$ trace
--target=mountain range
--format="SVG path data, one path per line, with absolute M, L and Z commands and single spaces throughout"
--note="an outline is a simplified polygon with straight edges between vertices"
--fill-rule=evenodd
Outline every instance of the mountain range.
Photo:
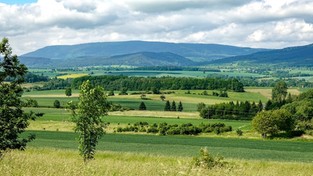
M 243 62 L 247 62 L 253 64 L 264 64 L 297 65 L 301 66 L 306 65 L 313 65 L 313 44 L 309 45 L 285 48 L 272 50 L 268 49 L 240 47 L 226 45 L 212 44 L 177 43 L 138 41 L 127 41 L 123 42 L 111 42 L 89 43 L 73 45 L 64 45 L 48 46 L 20 56 L 20 61 L 30 67 L 52 67 L 56 68 L 63 67 L 93 66 L 106 65 L 150 66 L 198 66 L 212 64 L 222 64 Z
M 247 62 L 251 64 L 270 64 L 292 66 L 313 66 L 313 44 L 308 45 L 292 47 L 287 47 L 287 48 L 268 51 L 258 52 L 252 54 L 246 55 L 237 56 L 225 58 L 218 60 L 213 61 L 210 63 L 219 64 L 231 63 L 240 62 Z
M 21 61 L 30 67 L 55 67 L 64 66 L 68 67 L 79 66 L 106 65 L 120 65 L 143 66 L 165 66 L 169 65 L 174 66 L 182 66 L 201 65 L 213 60 L 234 56 L 250 54 L 261 51 L 266 51 L 266 49 L 260 49 L 214 44 L 175 43 L 138 41 L 126 41 L 124 42 L 111 42 L 89 43 L 73 45 L 64 45 L 48 46 L 20 56 Z

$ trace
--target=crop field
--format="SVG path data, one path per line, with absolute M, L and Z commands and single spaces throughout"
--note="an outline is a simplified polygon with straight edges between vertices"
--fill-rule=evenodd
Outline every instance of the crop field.
M 84 76 L 87 76 L 89 74 L 80 73 L 76 73 L 74 74 L 68 74 L 60 76 L 57 76 L 57 78 L 62 79 L 76 78 Z
M 219 154 L 227 158 L 258 160 L 289 161 L 313 162 L 313 153 L 312 142 L 294 141 L 286 141 L 243 139 L 212 137 L 177 136 L 142 135 L 141 134 L 106 134 L 101 139 L 97 147 L 98 150 L 106 151 L 143 153 L 168 156 L 195 156 L 201 147 L 207 147 L 213 153 Z M 32 147 L 47 147 L 63 149 L 77 149 L 77 135 L 72 132 L 32 131 L 28 131 L 25 135 L 28 133 L 32 133 L 36 135 L 37 139 L 28 145 Z

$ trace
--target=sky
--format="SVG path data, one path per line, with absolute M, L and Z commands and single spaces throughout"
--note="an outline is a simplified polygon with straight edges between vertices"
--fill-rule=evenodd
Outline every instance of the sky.
M 140 40 L 151 41 L 158 41 L 182 43 L 211 43 L 260 48 L 282 48 L 291 46 L 304 45 L 313 43 L 313 0 L 0 0 L 0 38 L 8 37 L 14 53 L 20 55 L 50 45 L 63 45 L 95 42 Z

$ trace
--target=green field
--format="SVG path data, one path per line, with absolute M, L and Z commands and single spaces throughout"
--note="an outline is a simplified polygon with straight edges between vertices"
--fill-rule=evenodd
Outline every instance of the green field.
M 165 101 L 160 101 L 160 95 L 146 94 L 147 100 L 141 100 L 140 95 L 117 95 L 108 97 L 109 101 L 136 110 L 109 112 L 108 116 L 103 116 L 102 120 L 109 124 L 106 129 L 107 134 L 102 137 L 97 145 L 96 160 L 84 164 L 78 154 L 77 134 L 73 132 L 74 124 L 71 120 L 71 113 L 66 108 L 67 101 L 78 101 L 78 90 L 73 90 L 73 94 L 70 98 L 65 96 L 65 90 L 37 91 L 26 92 L 23 96 L 24 99 L 30 98 L 38 101 L 39 107 L 28 107 L 23 110 L 45 113 L 35 121 L 31 121 L 28 130 L 21 136 L 25 136 L 31 133 L 36 135 L 36 139 L 29 143 L 25 152 L 14 151 L 7 154 L 0 163 L 0 175 L 291 175 L 310 175 L 309 171 L 313 171 L 313 141 L 308 138 L 282 139 L 264 139 L 251 128 L 251 121 L 220 120 L 216 119 L 201 119 L 196 109 L 198 103 L 202 102 L 210 104 L 233 101 L 259 101 L 266 102 L 271 94 L 271 89 L 249 88 L 244 93 L 228 92 L 229 98 L 200 95 L 205 90 L 191 90 L 189 95 L 186 90 L 175 90 L 175 94 L 165 94 L 166 100 L 179 102 L 183 102 L 184 112 L 170 112 L 164 111 Z M 170 135 L 163 136 L 156 134 L 149 134 L 141 132 L 132 132 L 118 133 L 114 132 L 117 127 L 124 127 L 137 122 L 160 123 L 179 124 L 191 123 L 196 126 L 202 123 L 224 123 L 233 127 L 233 131 L 221 134 L 207 133 L 196 136 Z M 211 154 L 223 156 L 229 164 L 225 167 L 219 167 L 209 170 L 193 167 L 192 158 L 198 155 L 199 149 L 207 146 Z M 147 111 L 137 111 L 140 101 L 145 103 L 148 109 Z M 59 100 L 63 107 L 58 109 L 52 107 L 55 100 Z M 235 130 L 240 128 L 243 132 L 243 136 L 238 137 Z M 293 94 L 298 94 L 298 89 L 290 90 Z M 213 90 L 207 90 L 208 94 L 212 94 Z M 53 162 L 49 158 L 54 157 Z
M 122 152 L 135 152 L 168 156 L 195 156 L 201 147 L 208 147 L 208 149 L 214 153 L 219 154 L 227 158 L 258 160 L 291 161 L 313 162 L 313 142 L 291 141 L 260 140 L 246 139 L 222 138 L 217 137 L 213 138 L 188 136 L 165 136 L 151 135 L 129 134 L 107 134 L 102 137 L 97 146 L 98 150 Z M 77 136 L 74 132 L 31 131 L 26 132 L 36 134 L 36 140 L 29 144 L 29 146 L 36 147 L 49 147 L 63 149 L 76 149 L 78 144 L 76 140 Z
M 258 102 L 260 99 L 263 103 L 267 101 L 267 98 L 259 92 L 245 92 L 241 93 L 235 92 L 228 92 L 229 97 L 227 98 L 212 96 L 210 96 L 212 94 L 213 90 L 206 90 L 209 96 L 200 94 L 205 90 L 196 90 L 190 91 L 190 94 L 186 94 L 187 90 L 175 90 L 175 94 L 165 94 L 167 100 L 171 101 L 176 101 L 177 105 L 180 100 L 183 103 L 184 111 L 189 112 L 195 112 L 197 108 L 197 103 L 203 102 L 206 104 L 213 104 L 232 101 L 243 101 Z M 126 95 L 121 96 L 117 95 L 108 97 L 108 100 L 116 104 L 119 104 L 124 107 L 130 108 L 135 110 L 138 109 L 139 105 L 142 101 L 146 104 L 147 110 L 158 111 L 163 111 L 165 106 L 165 101 L 160 101 L 160 95 L 152 94 L 146 94 L 146 98 L 149 100 L 142 100 L 139 95 Z M 37 100 L 39 106 L 44 107 L 53 107 L 53 102 L 58 99 L 61 103 L 61 106 L 66 106 L 67 102 L 72 101 L 78 101 L 78 90 L 73 90 L 73 94 L 70 98 L 65 96 L 65 90 L 50 90 L 48 91 L 36 91 L 26 92 L 23 96 L 24 99 L 29 98 Z M 117 90 L 115 93 L 118 94 Z

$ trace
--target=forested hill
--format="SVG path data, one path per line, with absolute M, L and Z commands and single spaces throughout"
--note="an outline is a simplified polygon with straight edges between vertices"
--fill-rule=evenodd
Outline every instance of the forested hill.
M 72 59 L 68 59 L 64 60 L 44 58 L 30 57 L 20 57 L 21 62 L 28 66 L 33 67 L 54 67 L 58 68 L 67 67 L 94 66 L 105 65 L 118 65 L 139 66 L 143 66 L 147 67 L 152 66 L 190 66 L 197 65 L 197 63 L 192 61 L 191 60 L 176 54 L 166 52 L 162 53 L 148 52 L 142 52 L 138 53 L 134 53 L 109 57 L 104 57 L 96 56 L 85 58 L 87 57 L 81 57 Z
M 211 62 L 212 63 L 214 63 L 219 64 L 224 63 L 247 62 L 255 64 L 276 64 L 292 66 L 313 66 L 313 44 L 308 45 L 294 47 L 290 47 L 282 49 L 273 50 L 269 51 L 259 52 L 252 54 L 240 56 L 231 57 Z
M 85 59 L 87 64 L 87 61 L 95 58 L 102 60 L 106 58 L 110 58 L 115 56 L 126 55 L 136 53 L 150 53 L 152 52 L 159 55 L 158 57 L 162 57 L 162 53 L 170 53 L 178 55 L 182 58 L 186 58 L 191 60 L 195 62 L 204 62 L 216 59 L 219 59 L 227 57 L 241 55 L 245 55 L 253 53 L 260 51 L 264 51 L 266 49 L 256 49 L 244 47 L 238 47 L 225 45 L 211 44 L 178 43 L 155 42 L 139 41 L 127 41 L 123 42 L 108 42 L 90 43 L 74 45 L 68 45 L 48 46 L 26 54 L 25 54 L 20 57 L 26 58 L 25 61 L 29 58 L 47 58 L 54 60 L 64 60 L 61 62 L 66 63 L 72 59 L 81 61 L 81 60 Z M 137 59 L 142 58 L 142 55 L 138 55 Z M 53 61 L 52 64 L 56 64 Z

